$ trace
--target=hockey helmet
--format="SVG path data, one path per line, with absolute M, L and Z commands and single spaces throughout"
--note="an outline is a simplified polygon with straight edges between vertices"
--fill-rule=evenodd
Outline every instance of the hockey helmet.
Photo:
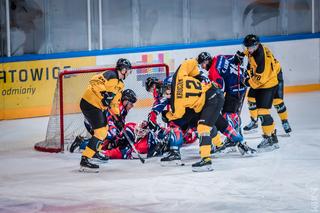
M 135 126 L 134 132 L 137 138 L 142 138 L 146 136 L 149 132 L 148 126 L 148 122 L 145 120 Z
M 206 70 L 210 70 L 209 69 L 212 63 L 212 55 L 211 57 L 210 53 L 206 52 L 202 52 L 198 55 L 197 60 L 199 65 L 200 65 L 207 61 L 208 62 L 205 68 Z
M 249 47 L 255 46 L 259 44 L 260 44 L 260 40 L 258 36 L 253 34 L 250 34 L 246 36 L 243 41 L 243 45 L 248 48 Z
M 123 102 L 124 100 L 128 100 L 129 102 L 134 103 L 137 101 L 137 97 L 135 92 L 134 91 L 130 89 L 127 89 L 123 91 L 122 94 L 121 101 Z
M 121 58 L 117 61 L 116 66 L 116 70 L 119 70 L 120 71 L 125 68 L 125 69 L 130 70 L 132 66 L 131 67 L 131 62 L 127 59 Z
M 148 77 L 145 82 L 145 87 L 148 92 L 150 92 L 150 89 L 154 86 L 152 85 L 156 85 L 157 88 L 160 88 L 162 83 L 160 80 L 155 77 Z

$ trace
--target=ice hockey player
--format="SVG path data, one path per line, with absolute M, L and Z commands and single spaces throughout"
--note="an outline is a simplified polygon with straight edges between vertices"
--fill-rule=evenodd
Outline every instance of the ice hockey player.
M 189 144 L 195 142 L 197 138 L 196 128 L 197 118 L 193 118 L 188 115 L 188 113 L 184 113 L 186 114 L 180 119 L 167 123 L 169 130 L 168 132 L 172 133 L 168 141 L 169 149 L 169 153 L 165 157 L 161 158 L 161 165 L 182 165 L 181 160 L 180 149 L 183 144 Z M 146 90 L 153 93 L 154 100 L 155 100 L 151 111 L 148 116 L 148 123 L 150 130 L 160 137 L 165 137 L 164 128 L 159 125 L 157 121 L 157 116 L 161 114 L 169 105 L 172 79 L 172 76 L 170 76 L 161 81 L 153 77 L 149 77 L 145 82 Z
M 119 120 L 115 120 L 114 116 L 112 115 L 107 111 L 105 111 L 106 116 L 108 125 L 108 131 L 106 139 L 103 142 L 102 148 L 103 150 L 108 149 L 112 149 L 110 148 L 114 147 L 114 143 L 121 130 L 120 128 L 125 124 L 125 119 L 130 110 L 133 108 L 137 100 L 137 97 L 134 91 L 130 89 L 126 89 L 122 92 L 121 101 L 119 105 L 119 109 L 120 113 Z M 69 150 L 72 154 L 73 153 L 75 149 L 79 148 L 80 150 L 84 150 L 87 145 L 89 141 L 89 139 L 84 138 L 80 136 L 77 136 L 73 143 L 71 145 Z M 92 135 L 93 131 L 91 126 L 85 119 L 85 125 L 89 133 Z
M 288 119 L 288 115 L 287 108 L 283 100 L 284 96 L 284 83 L 282 70 L 280 66 L 280 64 L 276 70 L 277 74 L 278 84 L 276 87 L 275 92 L 272 103 L 276 110 L 281 120 L 284 131 L 289 135 L 289 134 L 292 130 L 289 124 Z M 252 93 L 254 93 L 249 91 L 248 96 L 248 104 L 251 121 L 250 123 L 243 128 L 244 132 L 247 133 L 254 132 L 258 127 L 258 119 L 256 101 L 252 94 Z M 279 63 L 275 58 L 274 60 L 278 63 Z M 258 36 L 257 39 L 259 40 Z
M 131 64 L 129 60 L 120 57 L 116 64 L 116 69 L 113 71 L 109 71 L 93 76 L 89 82 L 89 86 L 84 93 L 80 102 L 80 108 L 86 119 L 92 127 L 93 131 L 93 135 L 90 139 L 88 144 L 82 154 L 80 165 L 80 171 L 93 172 L 98 172 L 99 166 L 88 161 L 94 156 L 99 156 L 100 160 L 107 160 L 109 159 L 100 153 L 103 140 L 107 137 L 108 127 L 107 119 L 105 115 L 106 110 L 115 115 L 116 116 L 120 116 L 119 104 L 124 86 L 123 80 L 131 73 Z
M 257 114 L 261 121 L 262 128 L 263 134 L 263 139 L 261 143 L 257 146 L 258 149 L 263 150 L 271 150 L 279 148 L 277 136 L 275 130 L 274 120 L 270 114 L 270 110 L 278 84 L 277 74 L 279 73 L 280 68 L 280 64 L 274 57 L 270 50 L 266 47 L 260 43 L 258 36 L 250 34 L 244 38 L 243 43 L 245 49 L 242 55 L 246 55 L 248 58 L 249 68 L 247 71 L 248 76 L 244 83 L 251 87 L 249 91 L 250 102 L 254 97 L 256 104 Z
M 153 157 L 162 154 L 161 149 L 162 147 L 156 145 L 160 142 L 149 130 L 147 121 L 143 121 L 138 124 L 132 122 L 126 123 L 123 129 L 117 136 L 114 141 L 114 146 L 110 149 L 103 150 L 102 153 L 107 156 L 111 159 L 132 159 L 137 158 L 137 154 L 133 150 L 133 149 L 129 143 L 129 140 L 134 143 L 135 148 L 141 155 L 145 155 L 145 157 Z M 127 138 L 124 133 L 124 132 L 126 132 Z
M 253 155 L 255 152 L 255 150 L 246 145 L 247 144 L 243 141 L 243 137 L 228 123 L 228 121 L 220 114 L 215 124 L 219 131 L 223 133 L 228 139 L 229 143 L 222 144 L 220 137 L 212 137 L 213 148 L 221 144 L 218 149 L 213 149 L 213 151 L 220 152 L 228 146 L 234 146 L 238 145 L 238 149 L 242 155 Z M 188 129 L 187 135 L 184 131 L 184 135 L 188 136 L 184 138 L 189 138 L 193 141 L 197 138 L 197 134 L 191 134 L 196 132 L 194 131 L 189 131 L 194 129 L 192 127 L 196 127 L 199 119 L 199 113 L 193 113 L 195 112 L 187 108 L 186 112 L 181 119 L 174 120 L 173 122 L 184 130 L 184 129 Z M 156 101 L 152 110 L 149 116 L 149 123 L 151 129 L 159 129 L 156 120 L 156 116 L 162 112 L 166 106 L 169 100 L 164 97 L 158 101 Z M 181 159 L 179 150 L 180 146 L 175 145 L 173 146 L 170 145 L 170 150 L 169 154 L 165 157 L 161 159 L 161 162 L 167 164 L 179 164 Z M 166 91 L 171 85 L 171 77 L 164 79 L 163 83 L 157 80 L 147 79 L 146 83 L 146 87 L 149 92 L 149 85 L 153 85 L 149 82 L 156 82 L 157 86 L 152 87 L 157 90 L 154 94 L 160 94 L 162 93 L 157 91 Z M 201 79 L 205 83 L 210 82 L 209 80 Z M 204 54 L 200 54 L 198 58 L 202 56 Z M 232 115 L 226 113 L 229 117 Z M 229 109 L 225 106 L 226 111 Z M 238 122 L 235 118 L 233 121 Z M 213 71 L 211 71 L 211 75 L 213 75 Z M 214 130 L 211 134 L 215 134 Z M 161 89 L 161 84 L 162 86 L 163 89 Z
M 223 119 L 220 115 L 216 123 L 218 130 L 226 136 L 226 139 L 221 147 L 217 144 L 218 145 L 217 149 L 213 151 L 219 152 L 225 149 L 225 148 L 235 146 L 238 142 L 243 143 L 243 138 L 241 132 L 241 126 L 240 113 L 246 90 L 246 86 L 242 83 L 244 80 L 244 68 L 242 65 L 243 57 L 237 54 L 233 55 L 218 55 L 213 57 L 213 61 L 211 66 L 208 72 L 208 77 L 211 81 L 215 82 L 218 86 L 225 94 L 225 101 L 222 109 L 222 113 Z M 254 150 L 249 147 L 247 148 L 254 152 Z
M 200 73 L 198 65 L 205 69 L 208 69 L 208 65 L 211 63 L 212 59 L 209 53 L 204 52 L 199 55 L 198 59 L 190 59 L 186 60 L 182 63 L 174 74 L 172 79 L 170 99 L 170 111 L 163 111 L 162 115 L 164 120 L 173 121 L 182 118 L 185 113 L 186 113 L 187 109 L 193 111 L 195 114 L 200 113 L 197 129 L 199 135 L 200 145 L 200 153 L 201 161 L 193 164 L 191 169 L 194 171 L 213 171 L 210 154 L 211 148 L 211 136 L 215 137 L 217 134 L 216 126 L 214 125 L 219 115 L 223 105 L 224 99 L 223 94 L 220 89 L 219 89 L 212 84 L 201 84 L 201 81 L 196 78 Z M 209 132 L 213 132 L 212 136 Z

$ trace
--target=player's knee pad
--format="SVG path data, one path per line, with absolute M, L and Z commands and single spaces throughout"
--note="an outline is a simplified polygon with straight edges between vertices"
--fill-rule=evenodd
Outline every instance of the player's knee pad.
M 94 129 L 94 137 L 95 137 L 100 140 L 103 141 L 106 137 L 108 132 L 108 128 L 109 127 L 106 126 L 102 127 L 98 129 Z
M 256 110 L 257 109 L 256 105 L 256 101 L 255 98 L 249 97 L 248 98 L 248 106 L 249 110 Z
M 273 117 L 272 119 L 271 115 L 263 115 L 259 117 L 261 120 L 261 124 L 262 130 L 264 135 L 266 135 L 270 136 L 274 130 L 275 124 L 274 126 Z
M 286 107 L 282 99 L 274 99 L 273 102 L 273 104 L 276 109 L 278 113 L 282 113 L 286 111 Z
M 84 156 L 90 158 L 92 158 L 99 148 L 100 145 L 101 147 L 102 141 L 97 138 L 93 136 L 93 137 L 90 138 L 88 143 L 85 149 L 82 154 Z
M 273 119 L 270 114 L 269 109 L 258 109 L 258 116 L 261 121 L 261 125 L 264 126 L 272 125 L 273 123 Z
M 210 157 L 211 147 L 211 137 L 209 136 L 200 136 L 200 154 L 201 158 Z

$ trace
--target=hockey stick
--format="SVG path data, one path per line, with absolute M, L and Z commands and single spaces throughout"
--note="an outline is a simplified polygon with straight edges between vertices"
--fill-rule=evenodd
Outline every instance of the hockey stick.
M 125 130 L 124 129 L 123 133 L 126 138 L 128 141 L 130 145 L 134 151 L 137 155 L 139 159 L 143 164 L 145 163 L 145 159 L 143 158 L 142 157 L 135 147 L 134 144 L 134 142 L 130 139 Z
M 129 144 L 134 151 L 137 155 L 139 159 L 143 164 L 145 163 L 145 159 L 143 158 L 142 157 L 135 147 L 134 144 L 134 143 L 129 137 L 126 132 L 127 131 L 123 131 L 123 133 L 125 137 L 129 143 Z M 114 119 L 118 121 L 118 119 L 114 113 L 112 111 L 110 107 L 108 108 L 110 113 Z
M 241 97 L 240 90 L 240 66 L 238 63 L 238 98 L 241 98 L 240 103 L 240 105 L 237 110 L 238 116 L 238 132 L 242 135 L 241 123 L 242 123 L 241 117 L 241 113 L 242 111 L 243 105 L 245 98 L 247 90 L 246 88 L 245 91 L 243 95 Z

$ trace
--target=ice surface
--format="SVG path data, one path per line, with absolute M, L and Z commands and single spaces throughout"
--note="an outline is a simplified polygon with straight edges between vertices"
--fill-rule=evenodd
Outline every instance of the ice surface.
M 190 165 L 199 159 L 198 148 L 196 144 L 182 148 L 182 157 L 187 166 L 182 167 L 160 167 L 159 158 L 148 159 L 144 165 L 138 160 L 113 160 L 101 166 L 100 173 L 96 174 L 78 173 L 80 154 L 61 153 L 57 154 L 42 153 L 33 150 L 34 143 L 44 139 L 48 117 L 0 122 L 1 135 L 0 140 L 0 212 L 12 213 L 21 212 L 108 212 L 116 213 L 131 212 L 281 212 L 320 212 L 320 127 L 319 120 L 320 92 L 287 95 L 285 101 L 289 111 L 289 120 L 293 130 L 290 138 L 280 137 L 280 149 L 273 152 L 261 153 L 256 157 L 250 158 L 242 158 L 236 153 L 213 159 L 215 171 L 206 173 L 192 173 Z M 248 135 L 247 143 L 254 147 L 260 140 L 259 133 Z M 284 133 L 274 109 L 273 113 L 280 134 Z M 249 121 L 248 111 L 245 106 L 242 115 L 245 124 Z M 134 115 L 130 120 L 137 118 L 142 119 L 140 115 Z

